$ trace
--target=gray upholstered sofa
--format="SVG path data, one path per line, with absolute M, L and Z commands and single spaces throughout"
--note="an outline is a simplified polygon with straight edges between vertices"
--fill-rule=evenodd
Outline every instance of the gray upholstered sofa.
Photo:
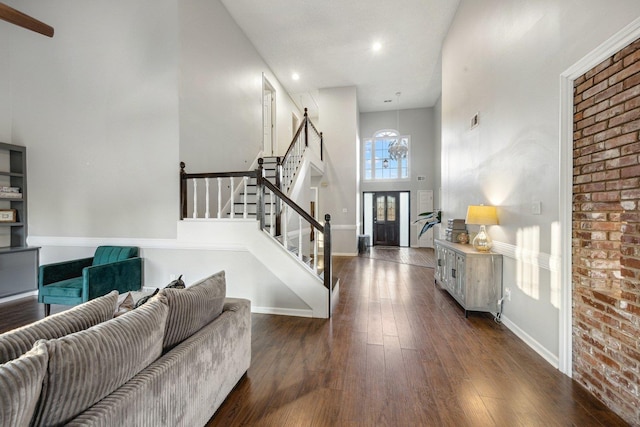
M 164 289 L 144 305 L 113 319 L 118 295 L 116 291 L 0 336 L 0 425 L 23 426 L 75 425 L 118 426 L 197 426 L 206 424 L 249 367 L 251 356 L 251 328 L 250 305 L 249 300 L 226 298 L 225 272 L 219 272 L 185 289 Z

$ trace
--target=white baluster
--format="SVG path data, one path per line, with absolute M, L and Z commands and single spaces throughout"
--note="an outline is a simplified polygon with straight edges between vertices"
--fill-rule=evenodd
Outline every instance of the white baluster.
M 318 230 L 314 230 L 314 239 L 313 244 L 314 248 L 313 257 L 313 269 L 316 274 L 318 273 Z
M 272 191 L 270 194 L 270 232 L 272 236 L 275 236 L 276 232 L 275 225 L 275 217 L 276 219 L 275 210 L 275 195 Z
M 209 191 L 210 193 L 210 187 L 209 178 L 205 178 L 206 196 L 205 218 L 209 219 L 210 217 L 210 196 Z
M 197 217 L 197 205 L 198 201 L 197 194 L 197 180 L 193 178 L 193 213 L 192 218 L 196 219 Z
M 247 211 L 247 186 L 248 178 L 246 175 L 244 178 L 243 176 L 244 192 L 244 201 L 243 214 L 243 218 L 246 219 L 248 214 Z
M 303 259 L 302 246 L 302 224 L 303 226 L 302 218 L 303 217 L 299 216 L 299 223 L 298 242 L 298 257 L 301 261 Z
M 234 192 L 235 188 L 234 183 L 234 176 L 230 177 L 230 203 L 231 209 L 230 218 L 234 220 L 235 214 L 235 210 L 234 201 L 235 203 L 234 196 Z
M 284 247 L 288 250 L 287 237 L 287 214 L 288 206 L 286 203 L 282 211 L 282 225 L 281 229 L 282 235 L 282 242 Z
M 217 196 L 218 201 L 217 218 L 219 219 L 221 218 L 222 198 L 222 185 L 221 178 L 219 177 L 217 178 L 218 190 L 218 198 Z

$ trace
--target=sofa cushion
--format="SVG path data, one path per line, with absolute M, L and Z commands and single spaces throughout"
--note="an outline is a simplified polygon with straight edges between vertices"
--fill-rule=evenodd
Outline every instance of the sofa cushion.
M 50 286 L 48 285 L 42 286 L 39 290 L 40 295 L 47 296 L 72 297 L 74 298 L 82 296 L 83 286 L 83 277 L 78 277 L 56 282 L 54 286 Z
M 78 331 L 83 330 L 112 318 L 118 295 L 116 290 L 106 295 L 99 297 L 60 313 L 54 314 L 34 323 L 0 334 L 0 364 L 17 358 L 31 349 L 36 341 L 40 339 L 51 339 L 61 337 Z
M 46 372 L 48 357 L 46 345 L 41 340 L 32 349 L 16 359 L 0 365 L 0 403 L 0 426 L 28 426 L 33 416 L 34 411 L 41 392 L 43 378 Z
M 164 330 L 168 311 L 167 302 L 164 297 L 156 297 L 142 307 L 85 330 L 46 342 L 49 358 L 47 373 L 44 379 L 41 399 L 36 410 L 34 425 L 58 425 L 68 421 L 121 386 L 161 355 Z
M 101 246 L 96 249 L 93 260 L 93 265 L 101 265 L 123 260 L 134 257 L 138 256 L 138 247 L 106 246 Z
M 226 294 L 226 286 L 225 271 L 220 271 L 184 289 L 162 289 L 159 294 L 167 296 L 169 311 L 164 340 L 164 348 L 168 349 L 187 338 L 217 317 L 222 311 Z

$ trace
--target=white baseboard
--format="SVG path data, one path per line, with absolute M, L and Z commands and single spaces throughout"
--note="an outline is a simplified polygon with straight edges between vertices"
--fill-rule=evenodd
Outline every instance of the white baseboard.
M 502 315 L 501 319 L 502 323 L 517 336 L 555 368 L 558 369 L 559 367 L 559 361 L 558 357 L 550 352 L 542 345 L 506 317 Z
M 0 298 L 0 304 L 1 304 L 33 296 L 37 296 L 39 291 L 35 290 L 19 294 L 6 297 L 2 298 Z
M 269 307 L 261 307 L 251 306 L 251 313 L 264 314 L 269 314 L 289 316 L 300 317 L 312 318 L 313 314 L 312 310 L 300 309 L 289 309 Z

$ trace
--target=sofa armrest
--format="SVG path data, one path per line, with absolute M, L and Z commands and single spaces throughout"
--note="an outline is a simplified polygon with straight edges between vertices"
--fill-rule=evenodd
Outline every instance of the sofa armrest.
M 93 261 L 93 257 L 86 258 L 43 265 L 39 267 L 38 283 L 40 288 L 44 286 L 64 280 L 70 279 L 76 277 L 81 277 L 84 268 L 91 265 Z
M 140 290 L 142 285 L 142 258 L 137 257 L 124 260 L 95 266 L 86 267 L 82 270 L 83 284 L 83 296 L 90 300 L 99 296 L 105 295 L 113 290 L 117 290 L 120 293 Z

